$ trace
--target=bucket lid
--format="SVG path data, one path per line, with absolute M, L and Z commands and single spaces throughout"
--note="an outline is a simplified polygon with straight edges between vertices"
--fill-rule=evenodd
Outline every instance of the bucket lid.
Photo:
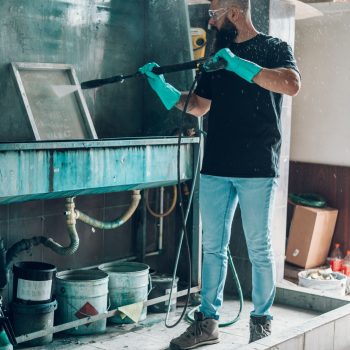
M 30 272 L 31 271 L 38 271 L 50 273 L 50 272 L 54 272 L 56 271 L 56 267 L 54 265 L 47 263 L 31 261 L 21 261 L 23 262 L 18 262 L 14 263 L 13 267 L 13 271 L 20 271 L 18 270 Z
M 107 278 L 109 277 L 107 273 L 103 271 L 96 269 L 93 269 L 89 270 L 72 270 L 64 271 L 56 273 L 56 279 L 59 280 L 67 282 L 89 281 L 95 281 Z
M 29 314 L 48 313 L 57 309 L 57 302 L 58 301 L 54 300 L 48 303 L 36 304 L 27 304 L 12 302 L 11 304 L 11 308 L 13 312 L 16 312 L 24 314 Z
M 107 272 L 122 273 L 136 273 L 141 272 L 148 271 L 150 267 L 146 264 L 137 262 L 114 262 L 110 263 L 106 263 L 101 265 L 100 264 L 98 268 L 103 271 Z

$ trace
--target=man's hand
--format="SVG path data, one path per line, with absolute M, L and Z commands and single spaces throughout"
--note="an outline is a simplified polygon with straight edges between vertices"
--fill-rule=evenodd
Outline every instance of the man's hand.
M 240 58 L 234 54 L 233 54 L 231 50 L 227 48 L 225 48 L 218 51 L 214 56 L 213 60 L 216 62 L 221 58 L 227 61 L 227 65 L 225 69 L 234 72 L 242 78 L 251 83 L 253 83 L 254 78 L 263 68 L 254 63 Z
M 149 83 L 152 88 L 157 94 L 166 108 L 169 110 L 179 101 L 181 94 L 178 90 L 168 83 L 165 80 L 163 75 L 158 75 L 152 72 L 153 67 L 159 67 L 159 65 L 153 62 L 154 63 L 149 63 L 138 69 L 141 73 L 146 75 Z

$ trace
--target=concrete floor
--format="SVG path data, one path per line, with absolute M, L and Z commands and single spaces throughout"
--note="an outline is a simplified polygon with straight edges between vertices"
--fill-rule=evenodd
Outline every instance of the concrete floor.
M 148 314 L 146 320 L 136 325 L 108 326 L 105 334 L 98 335 L 74 337 L 61 334 L 57 334 L 51 344 L 39 347 L 24 348 L 34 350 L 117 350 L 121 349 L 132 350 L 161 350 L 168 349 L 169 342 L 172 338 L 177 336 L 188 327 L 188 322 L 182 321 L 177 327 L 169 329 L 164 326 L 164 314 Z M 220 335 L 221 339 L 220 343 L 209 347 L 202 347 L 199 349 L 224 350 L 229 350 L 239 349 L 244 345 L 248 343 L 249 333 L 249 314 L 252 308 L 252 302 L 246 301 L 239 321 L 234 325 L 220 329 Z M 274 318 L 272 326 L 274 335 L 288 327 L 293 327 L 313 318 L 319 314 L 319 313 L 278 305 L 274 305 L 272 311 Z M 239 308 L 239 302 L 235 300 L 225 300 L 223 308 L 221 321 L 224 322 L 234 318 Z M 175 317 L 169 320 L 172 325 L 175 322 L 181 313 L 182 309 L 178 308 Z

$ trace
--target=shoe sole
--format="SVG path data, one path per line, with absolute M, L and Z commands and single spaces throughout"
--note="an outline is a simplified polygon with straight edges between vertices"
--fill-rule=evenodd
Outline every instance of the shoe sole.
M 181 347 L 175 344 L 170 344 L 169 350 L 188 350 L 196 348 L 201 346 L 214 344 L 219 343 L 219 339 L 213 339 L 215 340 L 210 340 L 201 342 L 189 347 Z

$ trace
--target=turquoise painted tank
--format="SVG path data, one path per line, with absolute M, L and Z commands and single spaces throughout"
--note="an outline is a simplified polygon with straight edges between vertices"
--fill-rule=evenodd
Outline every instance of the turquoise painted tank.
M 82 194 L 104 193 L 171 185 L 177 183 L 177 138 L 146 138 L 119 140 L 44 142 L 0 144 L 0 204 L 38 199 L 46 199 L 71 196 Z M 198 145 L 198 138 L 184 138 L 181 145 L 181 157 L 180 172 L 182 181 L 192 179 L 194 154 Z

